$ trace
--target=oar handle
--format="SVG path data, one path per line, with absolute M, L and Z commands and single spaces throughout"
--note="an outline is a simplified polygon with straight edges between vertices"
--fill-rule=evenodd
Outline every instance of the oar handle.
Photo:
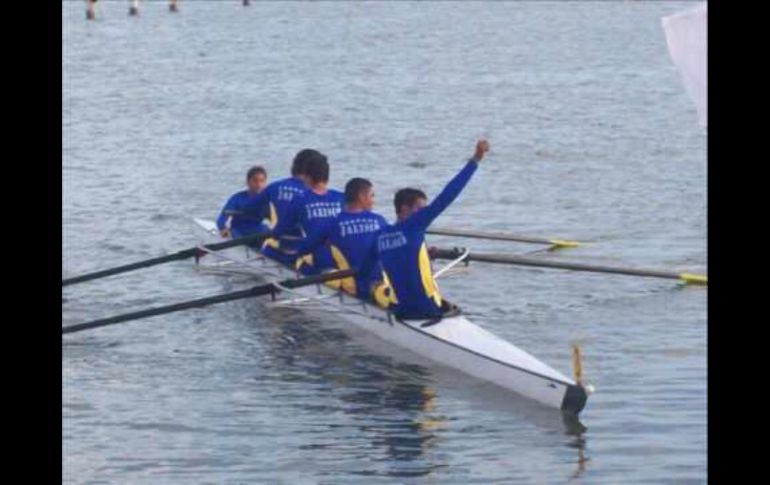
M 248 213 L 243 211 L 233 210 L 225 210 L 223 214 L 231 216 L 236 216 L 242 219 L 254 221 L 261 221 L 265 219 L 264 217 L 257 215 Z

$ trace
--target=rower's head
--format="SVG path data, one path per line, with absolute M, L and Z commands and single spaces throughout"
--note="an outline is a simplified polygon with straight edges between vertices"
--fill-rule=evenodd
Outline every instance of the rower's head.
M 321 153 L 313 149 L 303 149 L 296 154 L 292 163 L 291 172 L 292 176 L 297 177 L 306 182 L 306 167 L 309 160 L 320 157 L 326 158 Z
M 372 183 L 367 179 L 355 177 L 349 180 L 345 186 L 345 197 L 346 205 L 349 210 L 370 210 L 374 207 L 375 197 Z
M 267 171 L 261 166 L 253 166 L 247 171 L 246 180 L 249 193 L 255 194 L 261 192 L 267 184 Z
M 312 188 L 317 188 L 325 186 L 328 182 L 330 169 L 326 156 L 314 150 L 315 153 L 307 157 L 304 166 L 304 174 L 306 183 Z
M 407 218 L 427 205 L 427 197 L 425 193 L 419 189 L 409 188 L 403 188 L 396 192 L 394 199 L 394 204 L 397 217 L 399 221 Z

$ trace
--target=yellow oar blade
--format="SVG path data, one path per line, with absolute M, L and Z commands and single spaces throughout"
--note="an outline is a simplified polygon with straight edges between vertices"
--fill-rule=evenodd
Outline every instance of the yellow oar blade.
M 572 358 L 573 372 L 575 380 L 577 384 L 582 385 L 582 360 L 579 346 L 576 342 L 572 347 Z
M 707 276 L 703 275 L 688 273 L 680 273 L 680 278 L 684 283 L 689 284 L 703 285 L 707 285 Z
M 566 240 L 556 239 L 551 239 L 549 242 L 557 248 L 572 248 L 576 247 L 581 246 L 581 243 L 577 241 Z

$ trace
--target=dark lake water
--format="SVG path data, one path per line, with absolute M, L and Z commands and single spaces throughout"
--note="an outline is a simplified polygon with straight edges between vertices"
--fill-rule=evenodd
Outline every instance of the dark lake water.
M 444 226 L 588 240 L 595 244 L 544 256 L 574 261 L 707 272 L 706 136 L 666 49 L 660 17 L 694 6 L 691 2 L 255 2 L 181 1 L 179 14 L 169 14 L 166 2 L 143 2 L 139 18 L 128 18 L 128 1 L 100 1 L 97 21 L 85 21 L 85 1 L 62 2 L 62 270 L 66 276 L 164 254 L 195 243 L 192 217 L 213 218 L 253 163 L 265 164 L 274 179 L 287 175 L 290 160 L 300 148 L 315 147 L 329 155 L 334 187 L 360 175 L 375 182 L 379 212 L 392 220 L 391 195 L 402 185 L 418 185 L 433 197 L 471 155 L 476 137 L 488 136 L 493 149 L 461 197 L 436 222 Z M 442 293 L 461 304 L 474 321 L 570 376 L 570 344 L 581 343 L 585 377 L 596 386 L 578 425 L 506 392 L 370 340 L 327 315 L 266 307 L 261 300 L 243 301 L 65 336 L 62 340 L 62 470 L 65 483 L 703 483 L 707 481 L 707 288 L 682 287 L 668 280 L 474 264 L 465 274 L 441 280 Z M 195 273 L 191 263 L 179 262 L 65 289 L 61 321 L 65 325 L 150 306 L 215 294 L 251 285 L 251 280 Z M 519 254 L 538 248 L 528 245 L 432 237 L 431 244 Z

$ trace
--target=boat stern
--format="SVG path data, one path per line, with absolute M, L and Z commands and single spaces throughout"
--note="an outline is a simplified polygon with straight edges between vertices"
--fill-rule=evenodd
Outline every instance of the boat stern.
M 577 416 L 585 406 L 588 396 L 587 390 L 580 383 L 575 385 L 569 385 L 564 395 L 560 408 L 562 411 L 573 414 Z

